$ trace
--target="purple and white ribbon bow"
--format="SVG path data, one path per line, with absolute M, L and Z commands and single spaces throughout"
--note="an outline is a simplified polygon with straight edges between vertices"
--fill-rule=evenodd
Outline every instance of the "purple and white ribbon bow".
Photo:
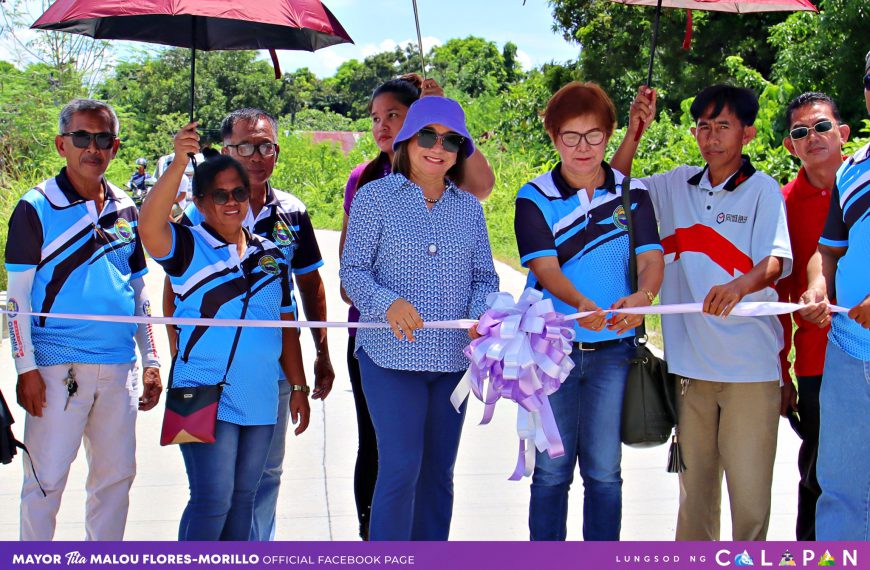
M 567 326 L 563 325 L 563 316 L 555 311 L 551 299 L 545 299 L 540 291 L 527 289 L 516 303 L 509 293 L 493 293 L 486 299 L 490 308 L 481 316 L 477 329 L 483 336 L 471 342 L 464 352 L 472 363 L 451 396 L 451 402 L 457 410 L 472 392 L 485 406 L 481 424 L 488 424 L 493 416 L 496 402 L 502 397 L 518 403 L 517 431 L 520 439 L 517 465 L 509 480 L 517 480 L 532 474 L 535 463 L 535 451 L 547 452 L 552 459 L 564 455 L 564 449 L 547 396 L 557 391 L 575 365 L 570 357 L 574 332 L 570 320 Z

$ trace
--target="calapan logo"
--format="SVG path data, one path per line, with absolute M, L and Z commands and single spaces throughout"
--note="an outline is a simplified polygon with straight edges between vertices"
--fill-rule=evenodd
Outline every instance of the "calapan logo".
M 11 319 L 17 316 L 19 310 L 19 306 L 17 302 L 14 298 L 8 300 L 6 308 L 8 312 L 8 317 Z
M 283 246 L 291 244 L 293 240 L 293 237 L 287 225 L 282 221 L 277 221 L 273 229 L 273 237 L 276 244 Z
M 114 230 L 119 239 L 126 243 L 128 243 L 132 241 L 134 237 L 133 231 L 128 221 L 122 218 L 118 218 L 114 225 Z
M 273 275 L 277 275 L 281 272 L 277 262 L 273 256 L 267 255 L 262 257 L 259 261 L 259 265 L 261 269 L 265 272 Z
M 619 205 L 614 211 L 612 217 L 613 223 L 618 227 L 623 230 L 627 230 L 628 226 L 627 223 L 627 219 L 623 205 Z

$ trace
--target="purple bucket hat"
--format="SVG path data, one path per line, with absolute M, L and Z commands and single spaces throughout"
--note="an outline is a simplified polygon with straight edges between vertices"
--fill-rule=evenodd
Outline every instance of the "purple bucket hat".
M 463 148 L 466 158 L 474 153 L 474 144 L 465 124 L 465 113 L 457 101 L 448 98 L 433 96 L 426 96 L 413 103 L 409 108 L 403 125 L 393 142 L 394 151 L 399 143 L 409 139 L 424 127 L 435 124 L 440 124 L 465 137 Z

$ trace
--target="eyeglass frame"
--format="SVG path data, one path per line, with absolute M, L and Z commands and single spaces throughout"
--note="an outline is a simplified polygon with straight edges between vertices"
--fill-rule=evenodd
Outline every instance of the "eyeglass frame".
M 278 143 L 266 142 L 257 144 L 251 143 L 229 144 L 223 146 L 226 148 L 234 148 L 240 157 L 251 158 L 255 153 L 259 153 L 264 158 L 275 156 L 279 153 L 279 147 Z M 239 148 L 247 146 L 253 147 L 250 154 L 243 154 Z M 275 151 L 270 154 L 265 154 L 262 148 L 264 146 L 269 146 Z
M 796 127 L 789 130 L 789 136 L 793 141 L 802 140 L 808 137 L 811 131 L 814 131 L 816 134 L 821 135 L 832 131 L 838 124 L 835 120 L 829 119 L 823 119 L 808 127 L 800 126 L 802 127 Z M 828 130 L 820 131 L 817 127 L 828 122 L 831 126 Z M 802 136 L 796 137 L 794 136 L 794 132 L 802 129 L 806 129 L 806 134 Z
M 433 148 L 440 143 L 445 152 L 455 154 L 459 152 L 466 141 L 466 137 L 454 132 L 448 132 L 443 134 L 439 134 L 429 127 L 425 127 L 416 132 L 417 142 L 420 147 L 428 149 Z M 431 145 L 427 146 L 421 142 L 421 136 L 433 136 L 434 138 Z M 445 146 L 448 138 L 458 140 L 455 144 L 455 150 L 451 150 Z M 450 142 L 450 147 L 454 146 L 454 142 Z
M 60 133 L 61 138 L 69 136 L 74 147 L 80 149 L 87 149 L 91 146 L 92 142 L 98 150 L 110 150 L 118 138 L 117 134 L 106 131 L 95 133 L 83 130 L 79 130 L 77 131 L 71 131 Z M 108 146 L 102 147 L 97 141 L 97 137 L 106 135 L 110 137 Z M 87 136 L 88 138 L 87 142 L 84 146 L 80 146 L 75 140 L 77 136 Z
M 562 144 L 569 148 L 575 148 L 581 144 L 584 140 L 590 147 L 595 147 L 603 144 L 607 137 L 605 131 L 599 128 L 596 128 L 582 133 L 575 131 L 561 131 L 557 134 Z M 577 135 L 579 137 L 577 143 L 572 145 L 565 141 L 564 136 L 567 134 Z M 600 133 L 602 137 L 600 141 L 596 143 L 591 142 L 588 137 L 591 133 Z

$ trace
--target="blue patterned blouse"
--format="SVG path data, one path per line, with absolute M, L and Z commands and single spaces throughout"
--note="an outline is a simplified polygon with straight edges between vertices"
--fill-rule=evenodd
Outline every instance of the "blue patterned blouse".
M 340 275 L 346 291 L 361 314 L 360 322 L 385 322 L 387 310 L 396 299 L 403 298 L 415 307 L 425 321 L 478 318 L 486 308 L 485 301 L 488 294 L 498 290 L 499 280 L 495 271 L 482 208 L 475 198 L 450 183 L 438 203 L 428 210 L 421 188 L 400 174 L 393 174 L 361 187 L 352 204 Z M 356 343 L 379 367 L 403 370 L 452 372 L 465 370 L 470 365 L 462 350 L 470 342 L 465 329 L 444 330 L 425 329 L 415 332 L 415 342 L 397 340 L 389 328 L 358 330 Z

